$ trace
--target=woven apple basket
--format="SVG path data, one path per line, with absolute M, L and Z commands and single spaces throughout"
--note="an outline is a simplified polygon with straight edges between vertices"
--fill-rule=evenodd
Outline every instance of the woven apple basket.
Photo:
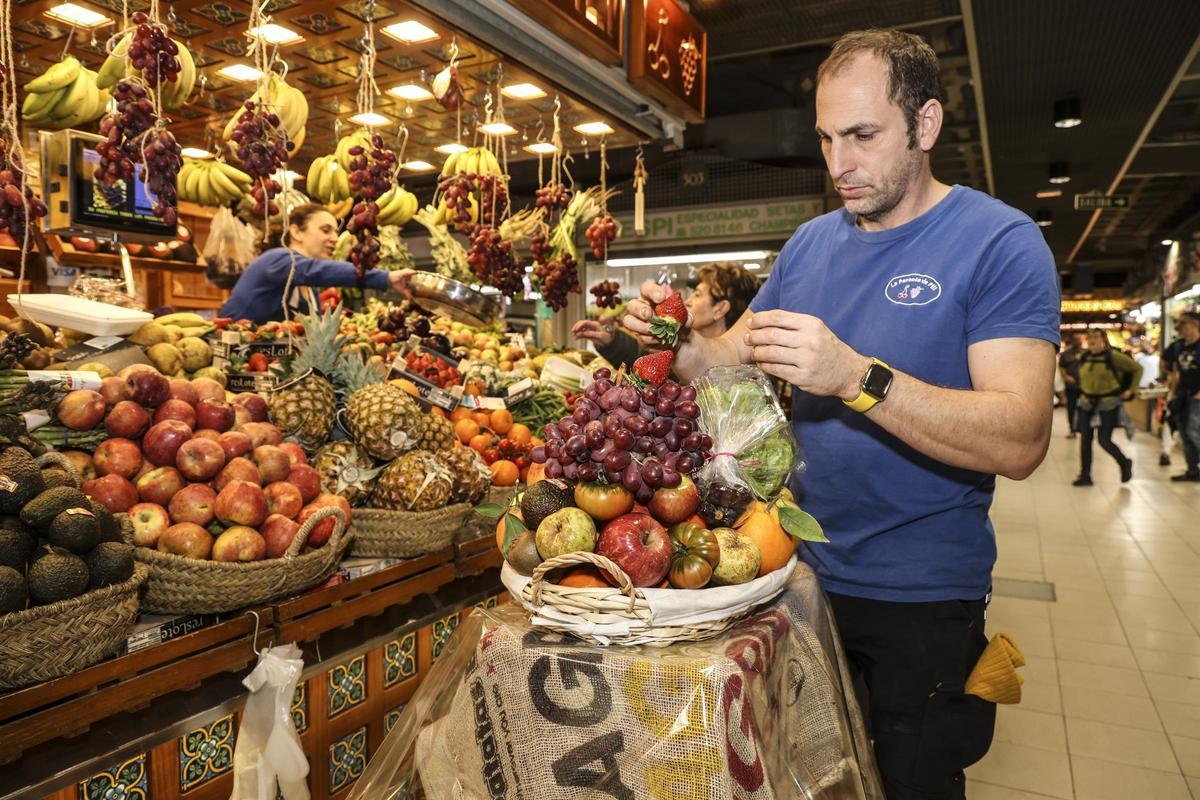
M 454 541 L 473 507 L 467 503 L 457 503 L 442 508 L 419 512 L 366 508 L 354 509 L 351 527 L 354 535 L 350 550 L 351 555 L 361 557 L 394 558 L 412 558 L 436 552 L 450 546 Z
M 503 565 L 501 576 L 511 595 L 518 598 L 530 614 L 534 625 L 569 634 L 594 644 L 641 645 L 661 647 L 679 642 L 700 641 L 716 637 L 781 592 L 796 565 L 794 554 L 785 567 L 741 585 L 694 590 L 637 588 L 621 568 L 604 556 L 591 552 L 579 551 L 548 559 L 539 564 L 527 581 L 508 564 Z M 657 623 L 647 592 L 671 592 L 681 599 L 697 600 L 711 592 L 723 592 L 738 598 L 725 609 L 710 609 L 705 619 L 678 625 Z M 551 583 L 544 579 L 551 571 L 580 565 L 596 567 L 611 576 L 617 585 L 603 588 L 576 588 Z M 616 626 L 627 629 L 619 633 L 604 626 Z
M 303 524 L 286 552 L 279 558 L 248 562 L 220 562 L 160 552 L 146 547 L 135 547 L 135 559 L 150 569 L 142 605 L 144 611 L 163 614 L 210 614 L 227 612 L 295 594 L 323 583 L 336 571 L 353 537 L 353 532 L 347 529 L 344 512 L 338 507 L 320 508 Z M 330 539 L 321 547 L 301 553 L 315 525 L 331 516 L 335 518 L 335 527 Z M 132 544 L 132 526 L 126 515 L 121 515 L 123 537 Z

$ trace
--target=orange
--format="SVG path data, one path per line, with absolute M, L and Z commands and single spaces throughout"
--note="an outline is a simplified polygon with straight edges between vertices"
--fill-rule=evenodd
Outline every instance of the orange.
M 531 444 L 532 434 L 530 430 L 526 425 L 520 423 L 516 423 L 511 426 L 507 433 L 507 438 L 515 442 L 522 444 Z
M 577 567 L 569 570 L 558 580 L 558 585 L 576 588 L 610 588 L 610 584 L 602 578 L 599 570 L 594 567 Z
M 503 544 L 505 536 L 505 532 L 506 522 L 505 517 L 510 513 L 523 521 L 523 517 L 520 508 L 518 507 L 509 510 L 507 514 L 502 514 L 499 519 L 496 528 L 496 537 L 498 549 L 503 550 Z
M 480 428 L 489 428 L 491 417 L 489 412 L 485 411 L 473 411 L 471 417 Z
M 538 463 L 531 463 L 522 479 L 528 485 L 532 485 L 542 480 L 545 476 L 545 465 Z
M 469 442 L 469 446 L 481 454 L 486 450 L 493 445 L 493 435 L 489 433 L 485 432 L 476 435 L 471 438 Z
M 457 424 L 460 421 L 464 419 L 470 419 L 471 412 L 470 409 L 464 406 L 458 406 L 449 416 L 450 421 Z
M 529 442 L 531 447 L 541 446 L 545 444 L 544 440 L 536 436 L 532 436 Z
M 464 443 L 469 443 L 471 439 L 479 434 L 479 426 L 473 419 L 462 418 L 457 421 L 455 425 L 455 432 L 459 440 Z
M 785 566 L 795 550 L 795 542 L 779 523 L 776 517 L 762 509 L 760 502 L 746 511 L 735 526 L 737 530 L 755 542 L 761 552 L 761 562 L 759 576 L 767 574 Z
M 433 406 L 430 411 L 432 415 L 446 420 L 447 416 L 445 410 L 437 406 Z
M 464 387 L 464 395 L 479 396 L 483 393 L 482 392 L 481 386 L 475 382 L 471 382 Z
M 500 459 L 490 464 L 490 469 L 492 473 L 492 484 L 496 486 L 511 486 L 515 484 L 519 477 L 519 470 L 514 462 L 504 459 Z
M 508 433 L 513 426 L 513 421 L 511 413 L 506 409 L 497 409 L 492 412 L 490 416 L 490 427 L 498 434 L 502 436 Z

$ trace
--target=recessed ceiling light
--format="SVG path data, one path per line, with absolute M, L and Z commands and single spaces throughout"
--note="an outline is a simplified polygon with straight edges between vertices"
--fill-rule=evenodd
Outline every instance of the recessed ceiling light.
M 542 155 L 551 154 L 555 153 L 557 149 L 553 143 L 547 142 L 537 142 L 524 147 L 525 150 L 532 153 Z
M 105 15 L 88 8 L 73 3 L 67 2 L 49 9 L 44 13 L 52 18 L 76 27 L 87 28 L 98 28 L 113 23 L 112 19 Z
M 1039 199 L 1048 199 L 1060 197 L 1063 192 L 1059 189 L 1054 189 L 1052 190 L 1044 190 L 1036 192 L 1036 197 Z
M 1050 164 L 1048 181 L 1053 184 L 1064 184 L 1070 182 L 1069 166 L 1067 162 L 1055 162 Z
M 508 136 L 517 133 L 517 129 L 504 122 L 494 122 L 485 124 L 480 126 L 479 130 L 486 134 L 498 136 Z
M 1038 209 L 1035 215 L 1036 224 L 1040 227 L 1048 227 L 1053 224 L 1052 212 L 1048 209 Z
M 505 96 L 519 100 L 530 100 L 540 98 L 546 96 L 546 92 L 539 87 L 531 83 L 525 82 L 503 87 L 501 91 Z
M 246 82 L 259 80 L 263 75 L 261 71 L 251 66 L 244 64 L 236 63 L 220 68 L 218 74 L 236 81 Z
M 1076 98 L 1067 98 L 1056 102 L 1054 108 L 1054 125 L 1059 128 L 1071 128 L 1082 124 L 1080 101 Z
M 436 147 L 435 150 L 446 155 L 450 155 L 466 151 L 469 148 L 459 143 L 450 142 Z
M 183 147 L 180 152 L 182 156 L 197 159 L 204 159 L 212 157 L 212 154 L 208 151 L 204 149 L 192 147 Z
M 435 169 L 435 166 L 423 160 L 415 160 L 404 163 L 402 167 L 406 170 L 415 172 L 430 171 Z
M 388 89 L 388 93 L 399 98 L 410 101 L 418 102 L 428 100 L 433 98 L 433 94 L 424 88 L 416 84 L 405 84 L 396 86 Z
M 601 121 L 596 121 L 576 125 L 573 129 L 582 134 L 592 136 L 601 136 L 610 134 L 614 132 L 613 128 L 605 122 Z
M 1170 239 L 1165 239 L 1160 242 L 1164 246 L 1170 247 L 1174 244 L 1174 240 Z
M 423 24 L 414 20 L 408 20 L 402 22 L 394 23 L 384 27 L 383 32 L 402 42 L 409 44 L 431 41 L 440 37 L 437 33 Z
M 762 264 L 758 263 L 745 263 L 741 266 L 748 270 L 756 270 L 761 269 Z
M 303 36 L 288 28 L 274 23 L 270 23 L 252 28 L 248 31 L 250 36 L 264 40 L 271 44 L 286 45 L 303 41 Z
M 390 119 L 383 115 L 372 112 L 363 112 L 350 117 L 350 121 L 363 126 L 373 127 L 386 125 L 390 123 Z

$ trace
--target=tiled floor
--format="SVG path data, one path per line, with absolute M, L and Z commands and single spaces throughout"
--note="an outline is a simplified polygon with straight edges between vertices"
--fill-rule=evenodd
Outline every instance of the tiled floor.
M 1182 471 L 1182 454 L 1176 448 L 1173 467 L 1159 467 L 1157 440 L 1141 432 L 1131 444 L 1121 434 L 1118 444 L 1136 460 L 1133 482 L 1121 486 L 1116 464 L 1097 447 L 1093 488 L 1075 488 L 1070 485 L 1078 470 L 1077 440 L 1065 439 L 1065 416 L 1059 411 L 1049 456 L 1032 478 L 1019 483 L 1001 479 L 993 512 L 999 549 L 996 577 L 1054 583 L 1057 599 L 1053 602 L 995 597 L 989 610 L 988 631 L 1010 633 L 1028 657 L 1022 704 L 1000 707 L 994 744 L 986 759 L 968 770 L 970 800 L 1127 800 L 1200 800 L 1200 484 L 1171 484 L 1167 476 Z

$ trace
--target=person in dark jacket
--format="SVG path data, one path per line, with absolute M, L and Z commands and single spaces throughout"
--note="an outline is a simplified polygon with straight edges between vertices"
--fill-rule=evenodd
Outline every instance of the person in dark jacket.
M 1073 486 L 1091 486 L 1092 446 L 1094 430 L 1098 430 L 1099 445 L 1119 464 L 1123 484 L 1131 479 L 1133 463 L 1112 440 L 1113 431 L 1119 426 L 1123 401 L 1132 399 L 1141 379 L 1143 368 L 1125 353 L 1111 348 L 1104 332 L 1093 328 L 1087 335 L 1087 348 L 1079 358 L 1079 384 L 1081 392 L 1075 427 L 1081 437 L 1080 448 L 1080 476 L 1074 481 Z
M 302 290 L 308 287 L 350 287 L 359 285 L 354 264 L 331 259 L 339 235 L 337 221 L 329 211 L 319 204 L 305 204 L 291 209 L 289 229 L 284 237 L 284 246 L 266 250 L 246 267 L 220 311 L 220 316 L 235 319 L 248 319 L 257 323 L 283 319 L 283 297 L 294 260 L 295 268 L 289 306 L 302 313 L 309 307 Z M 363 288 L 407 292 L 412 270 L 367 270 Z

